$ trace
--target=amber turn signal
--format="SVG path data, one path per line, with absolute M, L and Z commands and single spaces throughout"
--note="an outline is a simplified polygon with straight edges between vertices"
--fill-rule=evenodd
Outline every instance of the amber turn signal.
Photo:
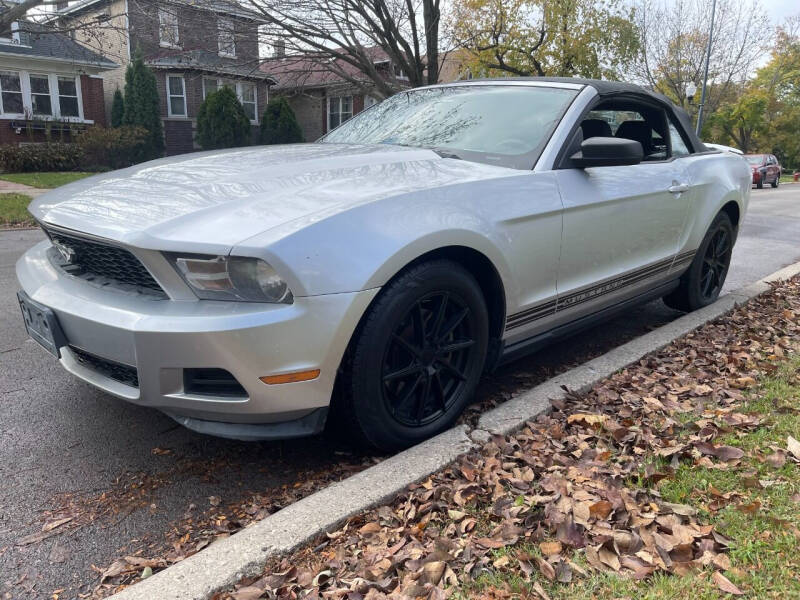
M 304 371 L 259 377 L 261 381 L 268 385 L 277 384 L 292 383 L 312 380 L 317 378 L 320 374 L 320 370 L 318 369 Z

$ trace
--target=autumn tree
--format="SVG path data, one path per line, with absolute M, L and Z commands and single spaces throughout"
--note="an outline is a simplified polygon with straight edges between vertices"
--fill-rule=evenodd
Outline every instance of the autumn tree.
M 475 66 L 495 74 L 553 76 L 577 76 L 597 78 L 620 78 L 625 66 L 637 55 L 639 43 L 631 9 L 620 0 L 455 0 L 449 25 L 450 32 L 457 45 L 469 50 L 474 57 Z
M 711 16 L 712 3 L 705 0 L 635 0 L 634 17 L 642 49 L 631 66 L 631 75 L 646 85 L 666 95 L 685 108 L 689 107 L 687 88 L 691 82 L 699 89 L 702 84 Z M 750 76 L 768 46 L 772 30 L 761 20 L 752 16 L 765 14 L 759 0 L 717 0 L 709 66 L 709 84 L 705 107 L 706 114 L 710 114 Z M 699 93 L 693 102 L 700 100 Z
M 734 144 L 746 152 L 768 152 L 777 155 L 785 167 L 794 168 L 800 167 L 800 15 L 787 20 L 776 32 L 768 63 L 757 71 L 754 77 L 740 86 L 735 97 L 724 101 L 710 120 L 709 132 L 715 139 Z

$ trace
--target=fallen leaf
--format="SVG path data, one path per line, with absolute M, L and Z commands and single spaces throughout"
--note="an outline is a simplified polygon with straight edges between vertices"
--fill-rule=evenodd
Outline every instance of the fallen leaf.
M 712 579 L 720 590 L 726 593 L 734 595 L 741 595 L 745 594 L 719 571 L 715 571 L 712 576 Z
M 539 545 L 541 551 L 543 555 L 548 556 L 553 555 L 560 554 L 562 550 L 562 544 L 557 541 L 548 541 L 546 542 L 541 542 Z
M 787 442 L 787 449 L 796 459 L 800 459 L 800 442 L 793 437 L 788 435 Z
M 589 426 L 599 425 L 605 423 L 608 418 L 607 415 L 601 414 L 595 414 L 577 413 L 569 416 L 567 420 L 568 424 L 579 423 Z
M 591 515 L 602 520 L 604 520 L 609 516 L 613 509 L 612 503 L 604 500 L 603 501 L 599 501 L 589 506 L 589 510 Z
M 541 557 L 535 557 L 535 561 L 539 570 L 545 578 L 550 581 L 554 581 L 556 577 L 556 573 L 554 567 L 546 560 Z

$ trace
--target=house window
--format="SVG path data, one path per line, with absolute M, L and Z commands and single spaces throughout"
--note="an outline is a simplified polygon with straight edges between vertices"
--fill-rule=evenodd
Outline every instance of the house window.
M 203 78 L 203 99 L 205 99 L 208 95 L 217 91 L 219 87 L 218 79 L 212 78 Z
M 168 75 L 167 80 L 168 110 L 168 116 L 172 117 L 174 116 L 183 117 L 187 116 L 186 105 L 185 82 L 183 76 Z
M 53 116 L 53 111 L 50 93 L 50 88 L 49 77 L 46 75 L 38 75 L 30 74 L 31 105 L 32 113 L 37 116 Z
M 255 122 L 257 119 L 257 110 L 256 87 L 253 83 L 239 83 L 238 86 L 237 94 L 246 114 L 251 121 Z
M 161 46 L 175 48 L 179 47 L 179 33 L 177 11 L 176 6 L 169 9 L 163 8 L 159 8 L 158 12 L 159 22 L 159 41 Z
M 328 130 L 332 130 L 353 116 L 352 106 L 352 96 L 343 96 L 339 97 L 328 97 Z
M 77 86 L 77 82 L 75 77 L 64 77 L 60 76 L 57 78 L 58 86 L 59 108 L 61 117 L 79 117 L 79 106 Z
M 235 57 L 236 55 L 235 40 L 235 33 L 232 19 L 225 17 L 220 17 L 218 20 L 218 50 L 220 56 Z
M 397 79 L 404 80 L 408 80 L 408 77 L 400 66 L 395 64 L 393 67 L 394 74 Z
M 4 71 L 0 71 L 0 112 L 7 114 L 21 114 L 24 112 L 23 107 L 23 99 L 20 75 L 18 72 Z
M 258 119 L 257 92 L 256 84 L 245 82 L 234 82 L 219 78 L 211 78 L 207 77 L 203 79 L 203 100 L 209 95 L 223 87 L 229 87 L 235 92 L 247 115 L 250 120 L 255 123 Z

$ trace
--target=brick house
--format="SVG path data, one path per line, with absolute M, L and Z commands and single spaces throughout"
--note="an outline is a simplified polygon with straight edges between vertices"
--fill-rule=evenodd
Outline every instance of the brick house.
M 59 10 L 56 17 L 63 23 L 93 24 L 75 30 L 75 38 L 120 66 L 104 72 L 106 113 L 109 117 L 114 90 L 124 88 L 124 73 L 135 52 L 141 52 L 146 64 L 155 71 L 164 125 L 166 153 L 170 155 L 193 151 L 198 148 L 194 141 L 198 108 L 207 94 L 226 84 L 235 90 L 252 123 L 255 138 L 273 81 L 269 74 L 259 70 L 258 17 L 234 3 L 221 0 L 194 1 L 190 0 L 159 1 L 155 0 L 81 0 Z
M 55 33 L 36 23 L 21 21 L 12 24 L 10 30 L 0 33 L 0 144 L 40 142 L 48 140 L 70 141 L 74 132 L 93 124 L 106 125 L 102 74 L 118 65 L 77 43 L 63 34 Z
M 264 60 L 260 68 L 277 82 L 271 89 L 273 93 L 285 96 L 296 115 L 306 141 L 312 142 L 351 117 L 381 100 L 376 93 L 370 93 L 374 87 L 370 80 L 351 65 L 338 59 L 335 66 L 347 74 L 347 79 L 327 67 L 321 59 L 311 56 L 284 56 L 279 47 L 275 57 Z M 376 47 L 369 49 L 375 68 L 397 87 L 407 86 L 408 79 L 381 48 Z

